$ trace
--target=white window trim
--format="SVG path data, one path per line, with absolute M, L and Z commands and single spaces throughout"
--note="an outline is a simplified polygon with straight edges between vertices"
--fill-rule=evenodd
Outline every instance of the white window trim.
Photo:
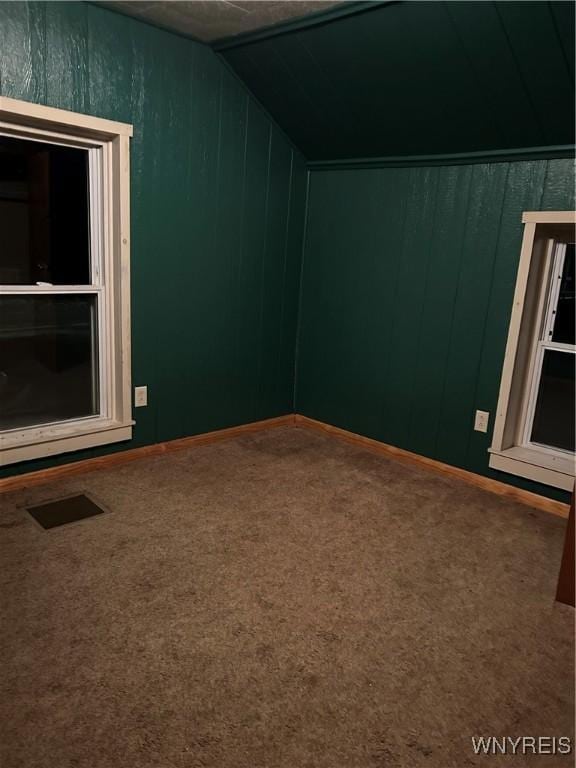
M 102 178 L 103 190 L 94 190 L 101 202 L 102 214 L 101 242 L 98 246 L 102 255 L 100 268 L 104 276 L 104 289 L 101 275 L 92 278 L 93 288 L 70 286 L 45 287 L 41 286 L 3 286 L 3 292 L 15 294 L 70 293 L 105 291 L 104 316 L 98 319 L 100 333 L 105 335 L 105 358 L 99 361 L 102 378 L 100 382 L 101 408 L 100 415 L 56 423 L 6 431 L 0 435 L 0 462 L 4 465 L 132 439 L 130 316 L 130 173 L 129 140 L 133 133 L 131 125 L 8 98 L 0 96 L 0 132 L 13 135 L 102 151 L 92 155 L 102 157 L 102 174 L 91 174 L 91 181 Z
M 542 316 L 542 333 L 535 334 L 532 350 L 532 365 L 528 373 L 526 402 L 523 413 L 523 424 L 522 445 L 549 453 L 562 454 L 573 461 L 573 456 L 572 452 L 554 449 L 532 442 L 531 438 L 542 369 L 544 354 L 546 350 L 556 350 L 570 354 L 575 354 L 575 349 L 573 345 L 551 341 L 556 317 L 554 310 L 557 304 L 560 288 L 560 279 L 562 274 L 566 250 L 566 245 L 562 243 L 553 243 L 554 251 L 548 257 L 551 267 L 549 284 L 541 290 L 540 306 L 536 309 Z M 548 294 L 548 305 L 544 308 L 543 301 Z
M 550 212 L 525 212 L 522 217 L 524 233 L 499 394 L 489 465 L 492 468 L 548 485 L 570 491 L 574 488 L 574 456 L 566 452 L 526 443 L 527 410 L 533 405 L 530 388 L 534 378 L 527 369 L 530 361 L 534 362 L 538 335 L 531 326 L 536 318 L 542 316 L 547 291 L 540 280 L 539 285 L 531 272 L 538 224 L 576 225 L 576 212 L 570 211 Z M 540 253 L 543 275 L 549 270 L 554 248 L 553 240 L 538 242 L 537 246 L 546 251 Z

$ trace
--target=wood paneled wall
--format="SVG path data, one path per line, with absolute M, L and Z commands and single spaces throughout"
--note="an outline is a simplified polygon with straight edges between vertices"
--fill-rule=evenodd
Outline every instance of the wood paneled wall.
M 487 449 L 490 443 L 522 237 L 521 213 L 526 210 L 569 210 L 574 208 L 574 173 L 570 159 L 418 168 L 312 171 L 303 272 L 302 314 L 299 341 L 296 412 L 458 467 L 516 484 L 513 477 L 489 470 Z M 488 435 L 473 431 L 475 409 L 491 412 Z M 520 486 L 565 501 L 566 494 L 517 479 Z
M 0 94 L 135 124 L 131 147 L 133 383 L 149 387 L 149 407 L 135 410 L 135 436 L 132 442 L 2 469 L 9 474 L 272 417 L 293 411 L 293 368 L 306 180 L 305 161 L 211 49 L 91 4 L 70 2 L 28 3 L 0 3 Z

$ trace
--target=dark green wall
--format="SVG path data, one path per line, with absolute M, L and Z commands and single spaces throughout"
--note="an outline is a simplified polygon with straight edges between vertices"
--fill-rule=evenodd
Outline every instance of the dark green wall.
M 574 208 L 574 174 L 571 160 L 534 161 L 421 168 L 315 171 L 311 173 L 302 291 L 302 311 L 298 353 L 296 409 L 299 413 L 468 470 L 494 477 L 557 498 L 566 498 L 562 493 L 489 470 L 487 449 L 490 443 L 522 237 L 521 213 L 526 210 L 565 210 Z M 472 430 L 475 409 L 490 411 L 490 429 L 487 435 Z
M 133 123 L 132 160 L 132 229 L 133 383 L 149 387 L 149 407 L 137 410 L 133 442 L 4 468 L 0 473 L 10 474 L 292 412 L 294 355 L 306 178 L 304 159 L 209 48 L 87 3 L 0 3 L 0 94 Z M 489 436 L 472 431 L 474 409 L 489 410 L 492 427 L 520 247 L 522 210 L 574 208 L 572 164 L 567 160 L 537 161 L 443 167 L 312 171 L 311 176 L 299 341 L 296 411 L 440 460 L 557 497 L 563 494 L 487 470 Z M 329 100 L 335 110 L 336 89 L 323 79 L 308 82 L 306 75 L 301 82 Z M 482 76 L 505 100 L 506 90 L 487 69 Z M 565 26 L 555 24 L 556 33 L 569 45 Z M 360 67 L 366 49 L 361 45 L 353 48 Z M 484 13 L 477 3 L 469 3 L 471 18 Z M 308 131 L 311 112 L 299 122 Z M 535 74 L 526 87 L 539 88 Z M 530 108 L 545 109 L 541 98 Z M 311 61 L 302 53 L 300 65 Z
M 135 124 L 132 159 L 132 284 L 133 384 L 149 386 L 149 407 L 136 409 L 135 437 L 131 443 L 4 468 L 4 475 L 270 417 L 292 412 L 294 350 L 306 176 L 304 160 L 210 48 L 89 4 L 1 2 L 0 7 L 0 94 Z

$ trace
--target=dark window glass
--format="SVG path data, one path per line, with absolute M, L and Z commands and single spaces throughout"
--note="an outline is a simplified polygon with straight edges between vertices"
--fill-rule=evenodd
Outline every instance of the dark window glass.
M 98 371 L 96 349 L 96 297 L 92 295 L 65 295 L 23 296 L 9 295 L 0 297 L 0 429 L 11 429 L 94 415 L 98 412 Z
M 576 310 L 575 299 L 575 248 L 574 244 L 569 244 L 566 248 L 565 258 L 561 278 L 559 294 L 554 325 L 553 330 L 552 341 L 562 343 L 575 344 L 575 314 Z
M 542 370 L 532 430 L 531 441 L 537 443 L 570 451 L 574 451 L 575 443 L 575 403 L 574 396 L 575 374 L 575 354 L 547 349 L 544 353 Z
M 90 284 L 88 190 L 88 152 L 81 149 L 0 136 L 0 284 L 34 285 L 39 282 L 57 284 Z

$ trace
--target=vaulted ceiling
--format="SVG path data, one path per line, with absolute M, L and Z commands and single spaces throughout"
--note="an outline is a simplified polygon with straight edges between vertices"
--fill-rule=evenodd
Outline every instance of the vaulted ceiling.
M 357 3 L 357 12 L 308 26 L 287 27 L 284 33 L 270 36 L 245 36 L 215 46 L 309 160 L 460 153 L 574 144 L 574 4 L 570 2 L 493 2 L 469 0 L 414 2 Z
M 333 0 L 192 0 L 183 2 L 118 0 L 100 4 L 209 43 L 219 52 L 309 160 L 318 162 L 361 158 L 423 156 L 565 146 L 574 144 L 574 3 L 561 0 L 408 0 L 372 0 L 368 2 L 340 2 Z

